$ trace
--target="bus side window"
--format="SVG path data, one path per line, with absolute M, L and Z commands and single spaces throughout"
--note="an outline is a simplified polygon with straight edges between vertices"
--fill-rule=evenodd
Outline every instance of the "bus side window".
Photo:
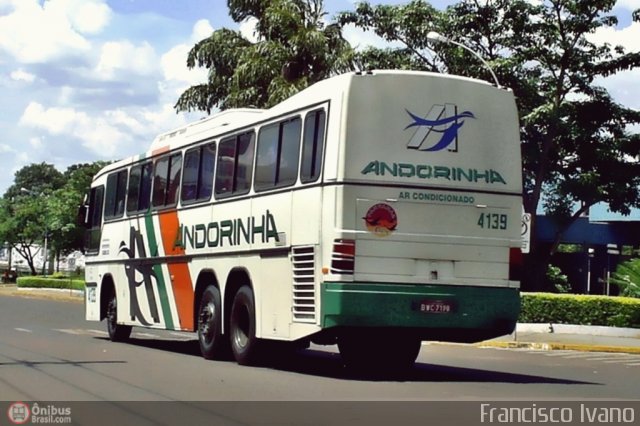
M 149 209 L 151 200 L 151 194 L 153 178 L 153 164 L 150 162 L 143 164 L 142 169 L 141 184 L 140 188 L 138 206 L 139 211 L 146 211 Z
M 231 195 L 248 193 L 251 185 L 253 165 L 255 133 L 250 132 L 228 138 L 220 142 L 218 153 L 218 165 L 216 174 L 215 193 L 217 198 L 223 198 Z
M 180 181 L 181 163 L 182 162 L 181 153 L 171 155 L 161 158 L 156 161 L 154 174 L 152 202 L 153 207 L 167 207 L 176 205 L 178 198 L 178 190 Z
M 185 154 L 183 175 L 181 191 L 181 201 L 187 204 L 192 202 L 209 200 L 212 193 L 214 167 L 215 165 L 215 142 L 188 150 Z
M 101 236 L 101 230 L 103 210 L 104 192 L 104 185 L 96 187 L 90 189 L 89 208 L 87 228 L 85 239 L 85 246 L 87 253 L 95 253 L 99 251 Z
M 171 156 L 171 159 L 168 180 L 167 194 L 166 198 L 165 205 L 169 206 L 173 206 L 177 204 L 180 182 L 180 176 L 182 164 L 182 158 L 181 154 L 175 154 Z
M 137 165 L 132 167 L 130 171 L 128 192 L 126 209 L 128 214 L 134 212 L 138 212 L 139 197 L 142 167 L 141 165 Z
M 238 136 L 237 146 L 237 157 L 235 175 L 233 192 L 239 194 L 248 192 L 251 186 L 253 170 L 254 146 L 255 135 L 252 131 L 251 133 L 246 133 Z
M 124 213 L 127 188 L 127 170 L 122 170 L 118 172 L 110 174 L 107 178 L 106 197 L 104 215 L 106 219 L 112 219 L 122 217 Z
M 150 203 L 150 196 L 152 180 L 152 162 L 146 162 L 146 163 L 133 166 L 130 171 L 129 180 L 129 185 L 127 193 L 127 203 L 126 210 L 128 214 L 133 214 L 147 211 Z
M 300 148 L 301 121 L 299 117 L 261 128 L 259 135 L 257 152 L 255 189 L 258 191 L 287 186 L 295 184 L 297 177 L 299 152 Z
M 184 161 L 184 169 L 181 193 L 181 199 L 182 203 L 195 201 L 197 199 L 198 177 L 201 159 L 201 150 L 199 147 L 186 151 Z
M 305 120 L 304 134 L 302 152 L 301 181 L 304 183 L 314 182 L 319 178 L 321 171 L 324 141 L 326 114 L 323 110 L 318 110 L 307 113 Z

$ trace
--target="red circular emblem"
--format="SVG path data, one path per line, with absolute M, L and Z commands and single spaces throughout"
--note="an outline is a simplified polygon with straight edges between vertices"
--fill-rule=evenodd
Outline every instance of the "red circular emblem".
M 364 218 L 367 229 L 375 235 L 379 237 L 386 237 L 392 234 L 396 229 L 398 223 L 397 220 L 397 216 L 395 210 L 387 204 L 380 203 L 370 207 Z

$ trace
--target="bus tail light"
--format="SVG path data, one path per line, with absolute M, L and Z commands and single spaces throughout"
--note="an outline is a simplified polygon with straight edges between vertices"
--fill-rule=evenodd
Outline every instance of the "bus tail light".
M 336 274 L 354 274 L 355 256 L 355 240 L 337 239 L 334 241 L 331 262 L 331 273 Z
M 510 248 L 509 255 L 509 275 L 508 279 L 512 281 L 521 281 L 523 272 L 523 256 L 522 252 L 520 248 Z

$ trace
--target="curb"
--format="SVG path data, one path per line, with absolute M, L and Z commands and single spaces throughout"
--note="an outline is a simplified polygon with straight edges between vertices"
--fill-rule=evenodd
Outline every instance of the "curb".
M 21 287 L 17 287 L 17 292 L 22 292 L 39 293 L 37 292 L 52 294 L 56 294 L 65 295 L 73 297 L 84 297 L 84 290 L 70 289 L 48 288 L 39 288 Z
M 634 354 L 640 354 L 640 347 L 620 346 L 591 345 L 547 342 L 502 342 L 498 341 L 494 342 L 488 341 L 484 341 L 473 345 L 479 347 L 508 348 L 509 349 L 528 349 L 544 351 L 561 350 L 567 350 L 589 352 L 631 353 Z

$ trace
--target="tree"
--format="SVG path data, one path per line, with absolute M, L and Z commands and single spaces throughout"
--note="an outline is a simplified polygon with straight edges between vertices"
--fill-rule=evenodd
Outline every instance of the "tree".
M 0 205 L 0 239 L 6 242 L 26 260 L 32 274 L 37 274 L 34 263 L 35 255 L 41 250 L 47 233 L 50 229 L 49 218 L 49 200 L 52 192 L 61 186 L 64 181 L 63 175 L 51 164 L 41 163 L 26 166 L 16 172 L 14 182 L 7 190 Z
M 228 0 L 231 18 L 239 23 L 249 19 L 254 19 L 257 42 L 251 42 L 238 31 L 223 28 L 214 32 L 211 36 L 197 43 L 189 53 L 187 61 L 188 68 L 203 67 L 209 69 L 208 82 L 188 88 L 180 97 L 175 106 L 177 111 L 201 110 L 210 113 L 214 108 L 224 109 L 242 107 L 254 107 L 263 108 L 272 106 L 296 93 L 307 86 L 337 73 L 351 69 L 351 48 L 342 37 L 338 26 L 324 24 L 323 0 Z
M 541 202 L 547 213 L 559 219 L 560 229 L 550 250 L 534 244 L 527 263 L 536 271 L 522 287 L 533 291 L 542 282 L 550 257 L 556 249 L 563 232 L 588 208 L 598 202 L 607 202 L 612 211 L 624 213 L 640 205 L 638 172 L 639 136 L 629 131 L 629 126 L 640 122 L 640 113 L 614 102 L 606 90 L 597 85 L 597 80 L 640 65 L 640 53 L 627 53 L 621 46 L 597 45 L 588 38 L 598 29 L 618 23 L 616 17 L 607 15 L 615 4 L 615 0 L 551 0 L 535 4 L 522 0 L 499 0 L 483 2 L 464 0 L 438 14 L 424 1 L 415 0 L 404 6 L 370 6 L 366 3 L 358 5 L 356 11 L 338 15 L 340 25 L 352 24 L 374 31 L 389 41 L 400 41 L 407 47 L 392 52 L 397 56 L 409 54 L 410 58 L 397 59 L 378 49 L 377 54 L 389 62 L 401 65 L 414 61 L 422 62 L 424 68 L 488 79 L 488 70 L 464 50 L 448 44 L 426 45 L 425 31 L 435 30 L 471 48 L 489 62 L 503 84 L 514 89 L 521 117 L 521 140 L 523 153 L 524 207 L 534 218 Z M 640 10 L 633 14 L 634 21 L 640 19 Z M 427 46 L 435 53 L 424 53 Z
M 49 216 L 49 227 L 51 235 L 51 249 L 55 256 L 58 265 L 60 256 L 83 248 L 85 228 L 78 221 L 78 208 L 82 204 L 84 196 L 88 194 L 93 177 L 108 163 L 100 161 L 89 164 L 76 164 L 69 167 L 63 174 L 65 183 L 62 187 L 54 191 L 48 201 Z
M 630 297 L 640 298 L 640 259 L 634 258 L 619 264 L 616 269 L 616 270 L 612 275 L 610 281 L 620 289 L 620 295 Z
M 42 250 L 46 234 L 48 247 L 48 258 L 54 257 L 58 259 L 61 254 L 82 248 L 84 229 L 77 223 L 77 213 L 83 197 L 88 192 L 93 176 L 108 163 L 96 162 L 91 164 L 79 164 L 70 166 L 64 173 L 60 173 L 53 165 L 44 163 L 27 165 L 15 173 L 14 184 L 9 187 L 0 203 L 0 240 L 5 241 L 26 260 L 32 274 L 37 274 L 33 258 Z

